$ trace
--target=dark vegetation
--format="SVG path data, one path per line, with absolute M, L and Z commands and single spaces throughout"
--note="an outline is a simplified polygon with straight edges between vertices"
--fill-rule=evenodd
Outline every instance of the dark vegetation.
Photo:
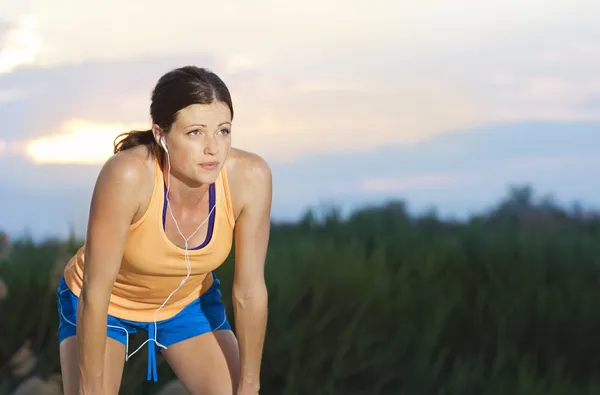
M 550 199 L 536 199 L 530 188 L 513 188 L 510 194 L 487 212 L 463 222 L 444 221 L 431 214 L 410 217 L 402 202 L 360 209 L 345 219 L 335 210 L 322 214 L 309 212 L 298 223 L 273 225 L 266 272 L 270 296 L 270 315 L 262 377 L 262 394 L 295 395 L 469 395 L 568 395 L 600 393 L 600 258 L 600 215 L 576 208 L 561 208 Z M 1 303 L 0 390 L 2 395 L 11 393 L 25 378 L 34 375 L 44 378 L 59 371 L 55 290 L 65 262 L 83 242 L 74 238 L 64 241 L 51 240 L 37 245 L 26 239 L 5 243 L 0 272 L 9 292 Z M 146 353 L 142 351 L 127 362 L 122 394 L 154 394 L 173 374 L 159 356 L 161 384 L 146 382 Z M 9 360 L 28 343 L 35 359 L 27 375 L 17 375 Z M 229 306 L 233 254 L 218 273 L 222 280 L 225 300 Z M 136 345 L 144 340 L 144 335 L 133 338 Z

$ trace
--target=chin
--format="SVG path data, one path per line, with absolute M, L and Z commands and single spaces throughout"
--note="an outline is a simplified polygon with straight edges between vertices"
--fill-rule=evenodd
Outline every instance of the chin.
M 197 183 L 202 184 L 211 184 L 213 183 L 217 180 L 219 173 L 218 169 L 214 171 L 202 171 L 196 174 L 195 173 L 194 179 Z

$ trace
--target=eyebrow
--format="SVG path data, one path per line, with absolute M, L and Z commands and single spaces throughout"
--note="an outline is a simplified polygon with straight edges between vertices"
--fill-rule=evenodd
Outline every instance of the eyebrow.
M 186 128 L 193 127 L 201 127 L 205 128 L 208 126 L 204 124 L 191 124 L 187 126 L 186 127 Z M 225 125 L 231 125 L 231 122 L 227 121 L 223 122 L 218 125 L 219 127 Z

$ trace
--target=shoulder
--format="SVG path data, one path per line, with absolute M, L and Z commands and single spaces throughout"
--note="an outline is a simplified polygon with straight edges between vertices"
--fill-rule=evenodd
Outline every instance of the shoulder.
M 234 148 L 232 148 L 227 161 L 227 168 L 228 174 L 242 182 L 252 181 L 261 182 L 270 182 L 271 176 L 271 170 L 269 165 L 266 160 L 259 155 L 255 153 Z
M 235 212 L 237 217 L 245 210 L 257 203 L 270 206 L 272 195 L 272 173 L 271 168 L 267 161 L 258 154 L 240 149 L 232 148 L 227 160 L 226 167 Z
M 153 166 L 154 162 L 152 157 L 147 155 L 144 151 L 136 147 L 129 150 L 123 151 L 113 155 L 105 162 L 100 171 L 93 191 L 92 206 L 112 210 L 117 206 L 121 210 L 125 210 L 129 213 L 143 211 L 154 186 Z
M 120 152 L 112 156 L 105 162 L 100 171 L 98 178 L 98 184 L 124 187 L 127 191 L 143 186 L 144 182 L 148 180 L 148 174 L 152 171 L 151 164 L 152 158 L 145 157 L 137 147 L 129 150 Z

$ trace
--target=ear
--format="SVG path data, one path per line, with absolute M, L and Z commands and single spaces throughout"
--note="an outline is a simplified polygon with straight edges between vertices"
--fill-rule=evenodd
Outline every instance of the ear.
M 152 132 L 155 140 L 158 145 L 159 143 L 159 146 L 163 147 L 164 137 L 164 133 L 163 133 L 161 128 L 157 125 L 155 123 L 152 127 Z

